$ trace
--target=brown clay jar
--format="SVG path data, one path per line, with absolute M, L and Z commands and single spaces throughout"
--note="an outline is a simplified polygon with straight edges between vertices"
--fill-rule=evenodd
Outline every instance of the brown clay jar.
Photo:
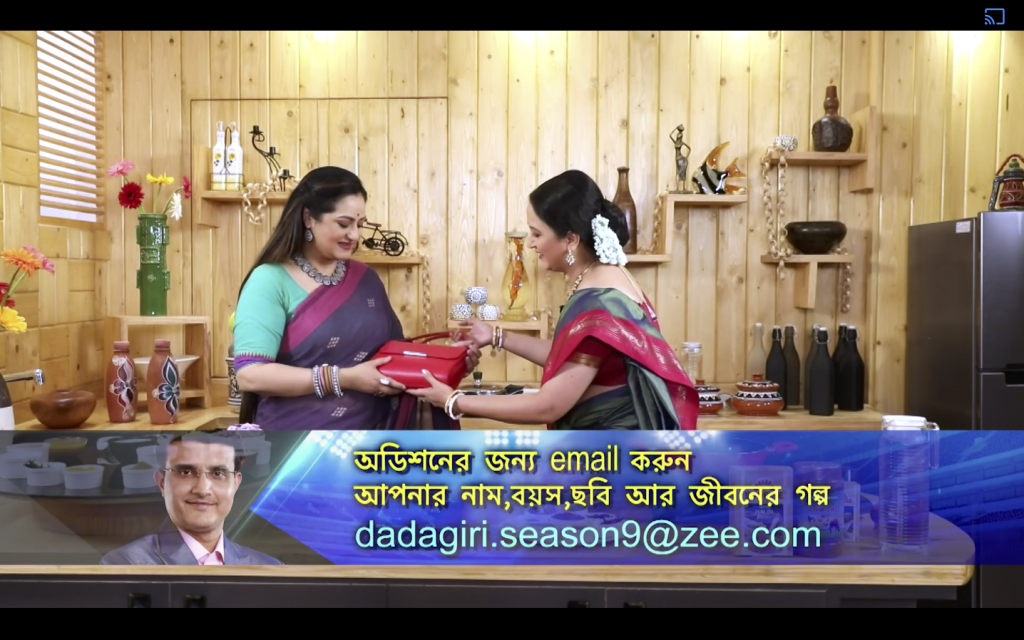
M 109 421 L 113 423 L 123 423 L 132 422 L 136 419 L 138 396 L 136 370 L 134 360 L 130 357 L 129 342 L 125 341 L 115 341 L 113 345 L 114 351 L 112 358 L 107 364 L 105 375 L 105 398 Z
M 155 425 L 176 424 L 178 416 L 180 399 L 180 377 L 176 364 L 170 351 L 170 340 L 155 340 L 153 353 L 147 370 L 147 404 L 151 423 Z

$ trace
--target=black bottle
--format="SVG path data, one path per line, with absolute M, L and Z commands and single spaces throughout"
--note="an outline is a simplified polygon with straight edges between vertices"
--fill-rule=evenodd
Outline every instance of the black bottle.
M 833 395 L 836 396 L 837 392 L 836 390 L 840 380 L 840 373 L 839 371 L 841 359 L 846 355 L 846 348 L 845 339 L 848 329 L 846 323 L 840 323 L 838 330 L 838 335 L 836 347 L 832 355 L 834 374 Z
M 820 327 L 817 334 L 817 349 L 810 364 L 810 373 L 807 383 L 809 387 L 809 403 L 808 410 L 811 415 L 826 416 L 833 415 L 835 411 L 834 384 L 834 366 L 828 350 L 828 330 Z
M 855 326 L 849 326 L 844 344 L 844 352 L 839 364 L 840 375 L 837 381 L 837 397 L 838 409 L 846 411 L 862 411 L 864 407 L 865 367 L 856 345 L 857 337 L 857 331 Z
M 810 377 L 810 370 L 811 364 L 818 349 L 817 336 L 819 325 L 815 324 L 810 332 L 809 341 L 810 342 L 804 368 L 804 381 L 803 383 L 804 397 L 803 405 L 805 409 L 809 409 Z
M 783 409 L 787 407 L 786 399 L 787 395 L 787 363 L 784 355 L 781 341 L 782 339 L 782 329 L 776 325 L 772 331 L 772 345 L 766 360 L 765 371 L 765 377 L 767 380 L 780 385 L 778 392 L 784 400 Z
M 801 405 L 800 380 L 801 376 L 800 359 L 795 346 L 795 326 L 789 323 L 784 329 L 785 343 L 783 349 L 786 365 L 786 391 L 784 395 L 785 407 L 793 407 Z

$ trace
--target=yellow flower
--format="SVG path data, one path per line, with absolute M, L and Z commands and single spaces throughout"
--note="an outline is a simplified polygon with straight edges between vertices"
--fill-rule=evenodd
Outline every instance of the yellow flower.
M 35 271 L 43 267 L 42 261 L 30 252 L 23 248 L 16 248 L 3 251 L 2 256 L 7 263 L 17 268 L 26 272 L 29 276 L 33 275 Z
M 3 307 L 0 311 L 0 327 L 7 331 L 17 333 L 23 333 L 27 331 L 27 322 L 16 310 L 9 307 Z
M 151 174 L 147 174 L 147 180 L 150 184 L 154 184 L 169 185 L 174 183 L 174 177 L 169 177 L 165 174 L 161 174 L 159 177 L 155 177 Z

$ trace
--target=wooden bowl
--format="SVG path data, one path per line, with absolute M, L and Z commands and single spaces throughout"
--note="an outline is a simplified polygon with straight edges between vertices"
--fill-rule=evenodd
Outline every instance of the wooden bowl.
M 96 405 L 96 396 L 90 392 L 83 390 L 58 390 L 39 396 L 33 397 L 30 401 L 30 408 L 33 415 L 45 426 L 52 429 L 72 429 L 81 426 L 92 414 Z

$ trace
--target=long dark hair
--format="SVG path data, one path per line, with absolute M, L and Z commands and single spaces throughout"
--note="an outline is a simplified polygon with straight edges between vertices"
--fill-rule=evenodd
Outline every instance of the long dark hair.
M 619 207 L 606 199 L 597 185 L 587 174 L 577 170 L 568 170 L 544 182 L 529 195 L 529 201 L 537 215 L 563 240 L 570 230 L 580 236 L 580 246 L 591 255 L 596 255 L 592 221 L 598 213 L 608 219 L 610 229 L 615 232 L 623 247 L 630 239 L 625 215 Z
M 285 205 L 282 215 L 269 240 L 260 253 L 242 283 L 239 295 L 255 269 L 264 264 L 283 264 L 302 251 L 306 229 L 303 218 L 303 212 L 308 212 L 312 218 L 318 221 L 326 214 L 336 209 L 338 201 L 348 196 L 360 195 L 366 200 L 369 196 L 357 174 L 342 168 L 327 166 L 312 170 L 303 178 L 290 195 Z M 260 399 L 259 394 L 243 391 L 240 410 L 240 423 L 253 423 Z

